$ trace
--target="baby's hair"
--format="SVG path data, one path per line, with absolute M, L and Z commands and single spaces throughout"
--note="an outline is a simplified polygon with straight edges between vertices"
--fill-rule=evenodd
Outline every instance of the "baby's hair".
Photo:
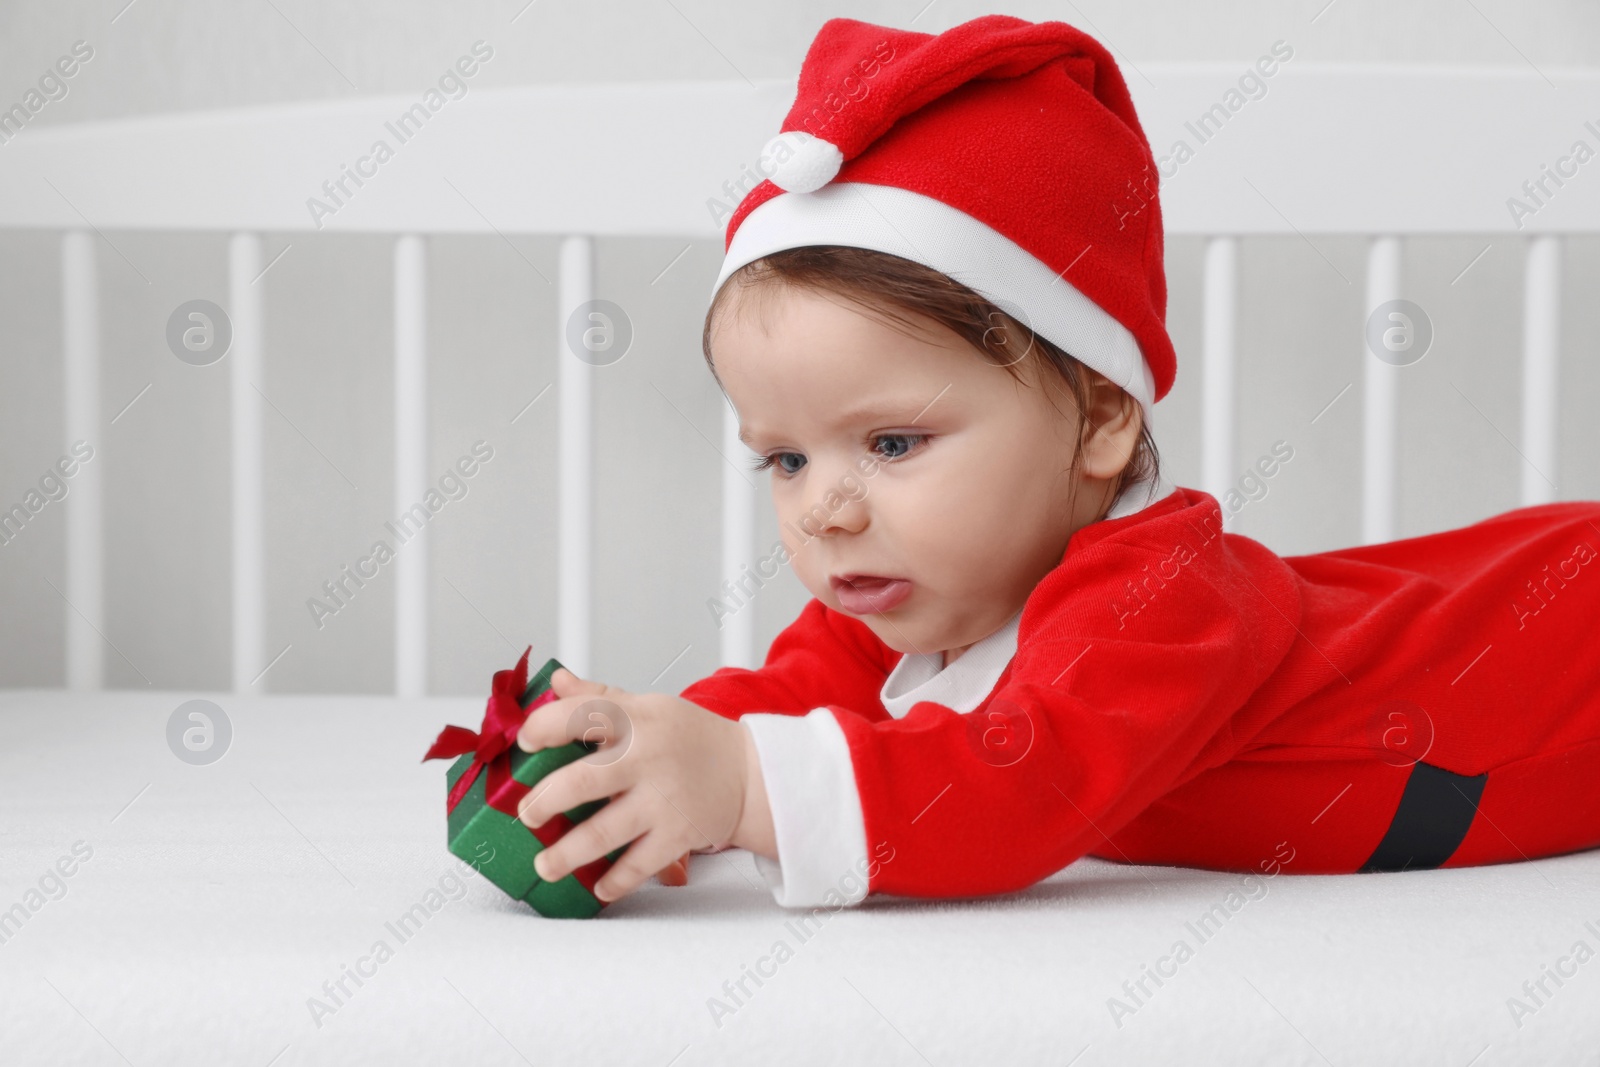
M 970 288 L 932 268 L 892 254 L 850 246 L 812 245 L 778 251 L 738 268 L 717 293 L 705 317 L 701 346 L 708 366 L 716 379 L 711 349 L 714 322 L 731 288 L 761 292 L 777 285 L 835 294 L 862 308 L 914 327 L 919 319 L 934 321 L 967 341 L 978 354 L 1021 381 L 1018 366 L 1027 355 L 1036 351 L 1075 398 L 1079 423 L 1071 466 L 1076 470 L 1081 456 L 1083 412 L 1090 404 L 1091 375 L 1101 376 Z M 1149 426 L 1142 422 L 1136 447 L 1108 500 L 1114 501 L 1126 485 L 1158 476 L 1159 454 Z M 1137 406 L 1135 398 L 1123 391 L 1123 403 Z M 1048 400 L 1061 412 L 1053 394 Z

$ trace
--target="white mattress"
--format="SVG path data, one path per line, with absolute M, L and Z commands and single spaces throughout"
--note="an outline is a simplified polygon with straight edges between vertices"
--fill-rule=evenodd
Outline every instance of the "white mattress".
M 1341 876 L 1278 875 L 1226 904 L 1240 876 L 1084 860 L 1027 891 L 1002 898 L 933 902 L 879 897 L 824 918 L 803 941 L 742 851 L 693 856 L 688 888 L 649 885 L 591 921 L 545 920 L 466 869 L 445 849 L 443 761 L 418 762 L 442 724 L 478 725 L 481 700 L 209 696 L 229 713 L 235 732 L 228 754 L 213 766 L 186 766 L 166 748 L 166 719 L 192 693 L 0 693 L 0 910 L 12 907 L 80 840 L 93 855 L 0 946 L 0 1063 L 55 1064 L 639 1063 L 679 1067 L 714 1063 L 1367 1064 L 1591 1063 L 1600 1059 L 1600 958 L 1570 959 L 1576 942 L 1600 953 L 1600 851 L 1491 868 Z M 392 954 L 316 1025 L 307 1001 L 382 939 Z M 463 871 L 465 894 L 445 903 L 402 943 L 386 925 Z M 1182 940 L 1194 951 L 1138 1003 L 1122 990 Z M 1521 988 L 1558 965 L 1570 975 L 1537 1005 Z M 1204 942 L 1188 926 L 1219 903 L 1228 917 Z M 758 967 L 768 975 L 736 999 L 723 988 Z M 1515 1019 L 1507 999 L 1520 995 L 1532 1010 Z M 1136 1009 L 1115 1020 L 1111 997 Z M 734 1010 L 714 1018 L 712 997 Z

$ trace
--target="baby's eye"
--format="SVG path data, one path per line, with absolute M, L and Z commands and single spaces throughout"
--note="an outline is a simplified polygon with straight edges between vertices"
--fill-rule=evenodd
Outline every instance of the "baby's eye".
M 928 435 L 924 434 L 884 434 L 875 436 L 874 442 L 911 442 L 920 443 L 926 439 Z M 883 458 L 891 460 L 901 458 L 915 448 L 916 444 L 899 446 L 897 451 L 893 448 L 888 451 L 878 451 Z
M 779 452 L 761 458 L 753 464 L 752 469 L 756 472 L 766 471 L 776 465 L 784 476 L 793 476 L 805 463 L 805 457 L 797 453 L 791 452 Z M 786 457 L 792 457 L 800 461 L 792 467 L 786 463 L 781 461 Z

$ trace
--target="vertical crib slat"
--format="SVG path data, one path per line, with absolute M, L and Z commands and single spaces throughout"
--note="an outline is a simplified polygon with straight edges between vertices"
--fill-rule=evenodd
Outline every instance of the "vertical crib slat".
M 1386 363 L 1370 351 L 1365 340 L 1365 320 L 1379 305 L 1400 297 L 1401 269 L 1401 246 L 1398 236 L 1373 237 L 1368 252 L 1364 314 L 1360 331 L 1364 372 L 1364 422 L 1362 540 L 1367 545 L 1395 538 L 1397 502 L 1397 416 L 1399 367 Z
M 1562 268 L 1562 240 L 1559 236 L 1545 235 L 1533 238 L 1527 250 L 1524 281 L 1522 437 L 1521 503 L 1528 506 L 1557 500 L 1559 363 Z
M 738 437 L 739 419 L 731 404 L 724 402 L 723 433 L 723 453 L 732 461 L 722 465 L 722 532 L 721 575 L 737 593 L 730 600 L 739 607 L 730 615 L 724 616 L 719 633 L 721 665 L 755 668 L 755 604 L 748 598 L 755 589 L 739 585 L 747 574 L 755 575 L 755 509 L 757 504 L 754 480 L 734 467 L 752 453 Z
M 232 342 L 229 350 L 231 415 L 232 627 L 232 687 L 237 694 L 246 692 L 265 666 L 264 448 L 262 402 L 257 383 L 262 381 L 262 296 L 265 280 L 257 281 L 262 268 L 262 241 L 258 233 L 235 233 L 229 241 L 229 314 L 232 326 Z
M 559 248 L 558 336 L 559 382 L 559 551 L 558 658 L 578 676 L 588 675 L 590 654 L 592 497 L 593 485 L 592 410 L 592 365 L 570 350 L 567 331 L 568 322 L 579 307 L 593 298 L 593 242 L 589 236 L 565 236 Z
M 394 249 L 395 507 L 398 525 L 411 507 L 422 500 L 428 489 L 427 361 L 426 356 L 426 246 L 424 237 L 407 233 L 396 238 Z M 414 535 L 396 552 L 395 691 L 402 698 L 423 697 L 427 692 L 429 539 L 427 522 L 422 522 Z
M 1235 332 L 1237 297 L 1237 239 L 1228 235 L 1209 238 L 1205 244 L 1203 283 L 1203 327 L 1201 485 L 1206 492 L 1221 500 L 1234 479 L 1234 454 Z M 1224 529 L 1233 529 L 1232 516 L 1224 509 Z
M 65 672 L 68 689 L 79 691 L 99 690 L 104 685 L 104 649 L 100 632 L 104 630 L 103 579 L 103 471 L 108 450 L 100 416 L 97 259 L 93 236 L 85 230 L 66 231 L 62 243 L 63 351 L 65 410 L 64 426 L 68 455 L 73 442 L 82 441 L 94 449 L 92 460 L 79 466 L 65 503 Z

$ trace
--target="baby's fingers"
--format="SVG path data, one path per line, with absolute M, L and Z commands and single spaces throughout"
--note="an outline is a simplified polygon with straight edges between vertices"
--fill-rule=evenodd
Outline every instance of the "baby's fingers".
M 568 830 L 556 843 L 543 850 L 535 859 L 535 872 L 545 881 L 555 881 L 576 869 L 628 843 L 646 830 L 647 825 L 641 805 L 624 797 L 608 804 L 597 812 Z
M 652 830 L 635 840 L 602 878 L 595 884 L 595 896 L 604 901 L 613 901 L 635 890 L 652 875 L 666 867 L 680 856 L 683 842 L 674 840 L 659 830 Z
M 551 675 L 550 684 L 559 698 L 575 696 L 603 695 L 609 687 L 602 683 L 580 678 L 567 668 L 561 667 Z
M 657 873 L 658 880 L 662 885 L 671 886 L 682 886 L 687 884 L 687 865 L 689 853 L 685 852 L 682 856 L 670 863 Z
M 517 734 L 516 743 L 523 751 L 532 752 L 576 741 L 615 746 L 631 734 L 631 719 L 618 701 L 629 697 L 621 690 L 610 689 L 610 696 L 582 695 L 562 697 L 535 708 L 527 716 Z
M 576 760 L 552 772 L 535 785 L 518 804 L 518 818 L 529 828 L 538 828 L 556 814 L 568 811 L 587 801 L 608 797 L 621 790 L 618 772 L 610 766 L 586 758 Z

